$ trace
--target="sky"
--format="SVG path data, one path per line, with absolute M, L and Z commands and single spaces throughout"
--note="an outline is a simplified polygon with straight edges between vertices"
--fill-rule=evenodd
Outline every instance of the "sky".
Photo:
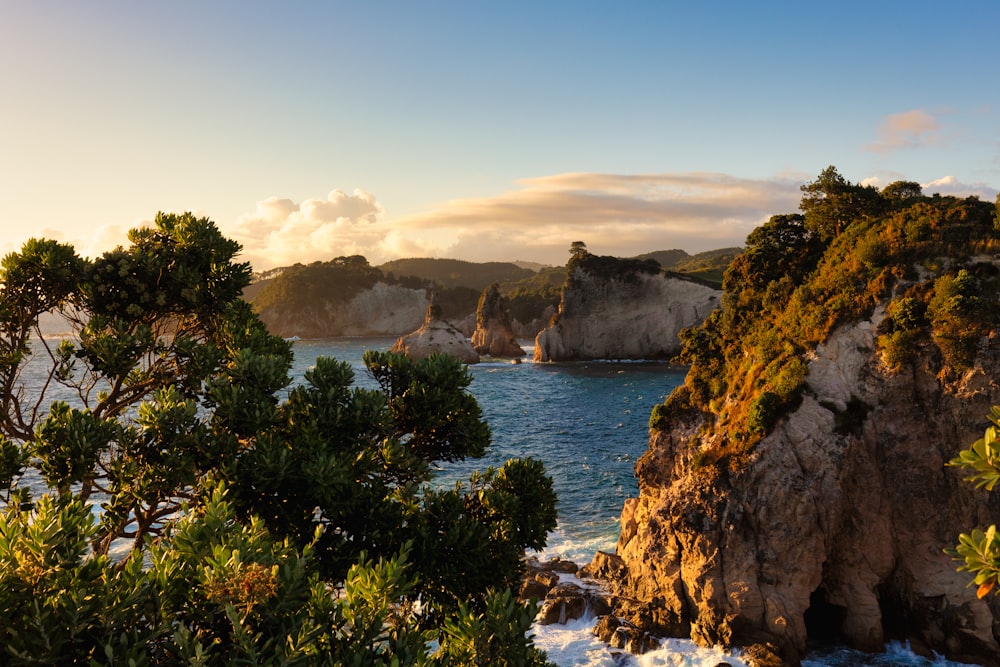
M 526 261 L 563 265 L 571 242 L 583 241 L 594 254 L 625 256 L 678 247 L 691 253 L 743 244 L 748 232 L 774 214 L 797 212 L 802 186 L 831 164 L 849 181 L 882 186 L 897 180 L 918 181 L 926 192 L 995 199 L 1000 187 L 1000 86 L 996 86 L 998 3 L 993 0 L 962 2 L 647 2 L 318 1 L 182 0 L 154 3 L 111 0 L 0 0 L 0 253 L 13 252 L 29 237 L 54 238 L 91 257 L 125 243 L 127 229 L 148 224 L 160 210 L 205 215 L 244 247 L 241 257 L 257 270 L 359 254 L 375 265 L 400 257 L 446 257 L 477 261 Z

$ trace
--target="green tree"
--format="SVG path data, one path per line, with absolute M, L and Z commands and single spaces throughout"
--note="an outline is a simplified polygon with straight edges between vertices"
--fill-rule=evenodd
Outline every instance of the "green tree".
M 894 181 L 881 190 L 882 197 L 888 200 L 903 203 L 922 196 L 922 186 L 918 183 L 911 181 Z
M 876 188 L 848 182 L 833 166 L 827 166 L 815 180 L 800 186 L 803 193 L 799 208 L 804 212 L 806 226 L 825 241 L 830 241 L 842 232 L 852 222 L 880 213 L 884 207 L 884 201 Z
M 358 389 L 348 364 L 320 358 L 300 386 L 289 388 L 291 345 L 268 332 L 240 296 L 250 277 L 249 266 L 233 261 L 240 249 L 204 217 L 158 214 L 154 226 L 130 232 L 130 244 L 90 261 L 55 242 L 34 240 L 0 263 L 0 377 L 7 416 L 0 424 L 0 472 L 6 507 L 0 515 L 0 629 L 7 660 L 16 664 L 234 664 L 469 664 L 487 655 L 512 664 L 541 664 L 545 661 L 525 637 L 532 615 L 509 597 L 521 574 L 523 549 L 542 547 L 556 520 L 552 483 L 537 460 L 511 461 L 448 490 L 429 487 L 434 463 L 480 456 L 489 443 L 490 432 L 468 387 L 472 377 L 454 358 L 441 356 L 415 362 L 400 355 L 369 353 L 364 360 L 379 389 Z M 60 317 L 71 333 L 57 346 L 42 334 L 39 317 L 46 313 Z M 48 491 L 27 485 L 29 468 L 44 481 Z M 357 257 L 341 259 L 354 270 L 368 265 Z

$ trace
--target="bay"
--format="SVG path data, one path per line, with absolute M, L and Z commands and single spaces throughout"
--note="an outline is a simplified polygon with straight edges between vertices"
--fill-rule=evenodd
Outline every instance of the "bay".
M 484 458 L 441 466 L 436 483 L 449 485 L 477 470 L 500 465 L 509 458 L 532 456 L 543 461 L 558 493 L 559 526 L 550 536 L 541 558 L 560 557 L 585 565 L 597 550 L 614 551 L 619 529 L 619 516 L 625 499 L 639 494 L 634 474 L 635 461 L 647 449 L 648 421 L 653 406 L 663 401 L 673 388 L 683 383 L 685 368 L 658 362 L 585 362 L 561 364 L 499 361 L 488 361 L 468 366 L 473 379 L 469 389 L 479 403 L 492 431 L 492 444 Z M 564 625 L 534 626 L 535 641 L 559 667 L 643 667 L 668 666 L 714 667 L 721 663 L 739 667 L 746 664 L 736 655 L 696 646 L 688 640 L 666 639 L 661 648 L 641 656 L 624 655 L 596 639 L 591 632 L 596 619 L 586 618 Z M 340 338 L 296 341 L 292 382 L 299 382 L 318 356 L 329 356 L 352 364 L 358 386 L 375 387 L 361 360 L 366 349 L 387 350 L 395 340 L 390 338 Z M 884 654 L 872 655 L 835 647 L 814 652 L 803 663 L 803 667 L 960 667 L 960 663 L 917 656 L 904 643 L 889 643 Z

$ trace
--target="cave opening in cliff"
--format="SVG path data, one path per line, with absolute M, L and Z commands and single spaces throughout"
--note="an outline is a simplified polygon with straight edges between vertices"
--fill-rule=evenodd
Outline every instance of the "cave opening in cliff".
M 809 643 L 814 646 L 823 646 L 843 644 L 842 625 L 846 615 L 846 608 L 830 603 L 823 588 L 818 588 L 810 596 L 810 605 L 804 615 L 804 619 Z

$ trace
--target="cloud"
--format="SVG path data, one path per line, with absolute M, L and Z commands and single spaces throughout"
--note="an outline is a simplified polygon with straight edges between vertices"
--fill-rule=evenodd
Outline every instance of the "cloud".
M 242 258 L 259 270 L 285 265 L 331 259 L 338 256 L 358 254 L 368 255 L 377 249 L 385 232 L 376 224 L 384 209 L 370 192 L 356 190 L 351 194 L 335 189 L 324 199 L 308 199 L 300 203 L 287 199 L 272 197 L 257 203 L 254 211 L 240 216 L 235 226 L 222 230 L 244 245 Z
M 926 111 L 917 109 L 888 116 L 883 122 L 878 131 L 878 140 L 865 148 L 871 151 L 883 154 L 906 148 L 914 148 L 924 145 L 935 143 L 940 140 L 940 124 L 936 117 Z
M 494 259 L 522 259 L 558 264 L 564 264 L 570 243 L 583 240 L 594 254 L 625 256 L 661 249 L 680 248 L 691 252 L 743 244 L 748 232 L 774 214 L 797 211 L 801 180 L 753 180 L 715 173 L 687 173 L 622 175 L 587 173 L 568 173 L 519 181 L 521 188 L 494 197 L 451 201 L 434 210 L 396 221 L 399 229 L 441 242 L 440 254 L 475 261 Z
M 626 256 L 662 249 L 679 248 L 692 252 L 743 244 L 748 232 L 774 214 L 797 211 L 801 179 L 751 180 L 718 173 L 688 173 L 623 175 L 588 173 L 566 173 L 518 181 L 519 188 L 491 197 L 460 199 L 447 202 L 425 213 L 383 221 L 383 208 L 370 193 L 356 191 L 352 196 L 336 190 L 325 200 L 308 200 L 299 205 L 288 199 L 271 198 L 257 203 L 255 211 L 242 216 L 234 229 L 224 230 L 244 245 L 244 257 L 258 270 L 360 253 L 376 265 L 398 257 L 450 257 L 476 261 L 528 260 L 557 265 L 565 263 L 571 242 L 584 241 L 595 254 Z
M 971 196 L 976 196 L 985 201 L 994 201 L 1000 191 L 983 183 L 966 184 L 961 182 L 953 176 L 946 176 L 921 185 L 924 195 L 940 194 L 944 196 L 966 197 Z

